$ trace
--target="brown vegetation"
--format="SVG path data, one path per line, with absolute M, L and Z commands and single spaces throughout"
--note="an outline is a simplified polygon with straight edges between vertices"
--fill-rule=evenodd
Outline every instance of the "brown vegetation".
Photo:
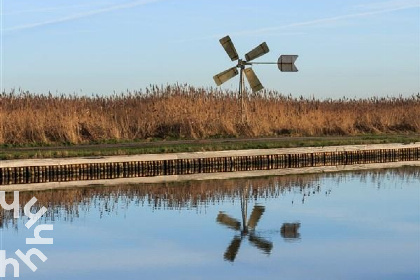
M 420 133 L 420 94 L 414 95 L 410 97 L 324 100 L 297 98 L 282 95 L 277 92 L 265 91 L 250 95 L 246 102 L 247 122 L 241 123 L 237 93 L 234 92 L 175 85 L 164 87 L 152 87 L 143 92 L 129 92 L 118 95 L 108 96 L 42 95 L 25 92 L 15 93 L 3 93 L 0 97 L 0 144 L 51 143 L 83 143 L 95 141 L 118 140 L 129 140 L 153 138 L 200 138 L 248 136 L 253 137 L 283 135 L 307 136 L 342 135 L 397 133 Z

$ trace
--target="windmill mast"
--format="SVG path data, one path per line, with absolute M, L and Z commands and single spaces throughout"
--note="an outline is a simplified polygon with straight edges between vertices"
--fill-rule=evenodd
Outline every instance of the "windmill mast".
M 241 111 L 240 109 L 241 115 L 241 123 L 244 124 L 245 122 L 245 110 L 244 85 L 243 73 L 244 71 L 244 65 L 242 65 L 242 60 L 239 60 L 240 70 L 239 89 L 239 93 L 241 105 Z

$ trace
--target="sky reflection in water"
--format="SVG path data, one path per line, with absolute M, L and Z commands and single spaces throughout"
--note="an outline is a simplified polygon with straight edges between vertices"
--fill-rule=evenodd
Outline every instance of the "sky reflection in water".
M 54 245 L 39 247 L 49 259 L 44 263 L 32 258 L 39 269 L 34 273 L 21 264 L 21 279 L 258 279 L 420 279 L 420 168 L 393 169 L 395 170 L 230 180 L 110 187 L 99 187 L 27 193 L 20 193 L 21 205 L 35 195 L 40 205 L 49 206 L 48 215 L 43 222 L 54 223 L 54 233 L 44 232 L 45 237 L 54 237 Z M 25 251 L 33 247 L 25 246 L 25 239 L 32 233 L 24 227 L 24 219 L 14 222 L 7 212 L 1 217 L 3 246 L 9 256 L 18 249 Z

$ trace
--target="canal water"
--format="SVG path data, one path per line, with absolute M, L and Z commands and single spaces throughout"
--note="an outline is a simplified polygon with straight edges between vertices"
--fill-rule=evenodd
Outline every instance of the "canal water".
M 420 168 L 408 167 L 388 170 L 227 180 L 202 181 L 175 183 L 108 187 L 104 186 L 19 193 L 21 208 L 34 196 L 39 200 L 31 212 L 36 212 L 42 205 L 49 209 L 30 230 L 25 227 L 28 218 L 23 215 L 15 220 L 11 211 L 3 210 L 1 217 L 1 249 L 5 251 L 8 258 L 17 258 L 14 252 L 19 249 L 24 252 L 36 247 L 48 258 L 44 264 L 34 255 L 31 259 L 38 269 L 34 273 L 20 260 L 20 279 L 286 279 L 420 279 Z M 41 237 L 54 239 L 53 245 L 26 245 L 26 238 L 34 237 L 34 227 L 41 224 L 53 224 L 53 231 L 41 231 Z M 12 279 L 13 267 L 9 265 L 6 271 L 8 279 Z M 11 203 L 13 196 L 7 193 L 6 200 Z

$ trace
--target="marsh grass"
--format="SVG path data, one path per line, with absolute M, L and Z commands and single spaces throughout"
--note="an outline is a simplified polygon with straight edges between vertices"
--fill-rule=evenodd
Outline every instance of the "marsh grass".
M 250 94 L 246 101 L 246 122 L 241 124 L 237 93 L 210 88 L 206 89 L 183 85 L 174 85 L 163 87 L 152 86 L 143 91 L 135 91 L 107 96 L 90 96 L 39 94 L 34 94 L 27 92 L 3 92 L 0 97 L 0 145 L 65 143 L 72 144 L 114 141 L 131 141 L 154 138 L 175 139 L 192 139 L 234 137 L 258 137 L 283 135 L 294 136 L 312 136 L 376 134 L 401 133 L 420 133 L 420 94 L 404 97 L 324 100 L 288 97 L 274 91 L 264 91 L 257 94 Z

